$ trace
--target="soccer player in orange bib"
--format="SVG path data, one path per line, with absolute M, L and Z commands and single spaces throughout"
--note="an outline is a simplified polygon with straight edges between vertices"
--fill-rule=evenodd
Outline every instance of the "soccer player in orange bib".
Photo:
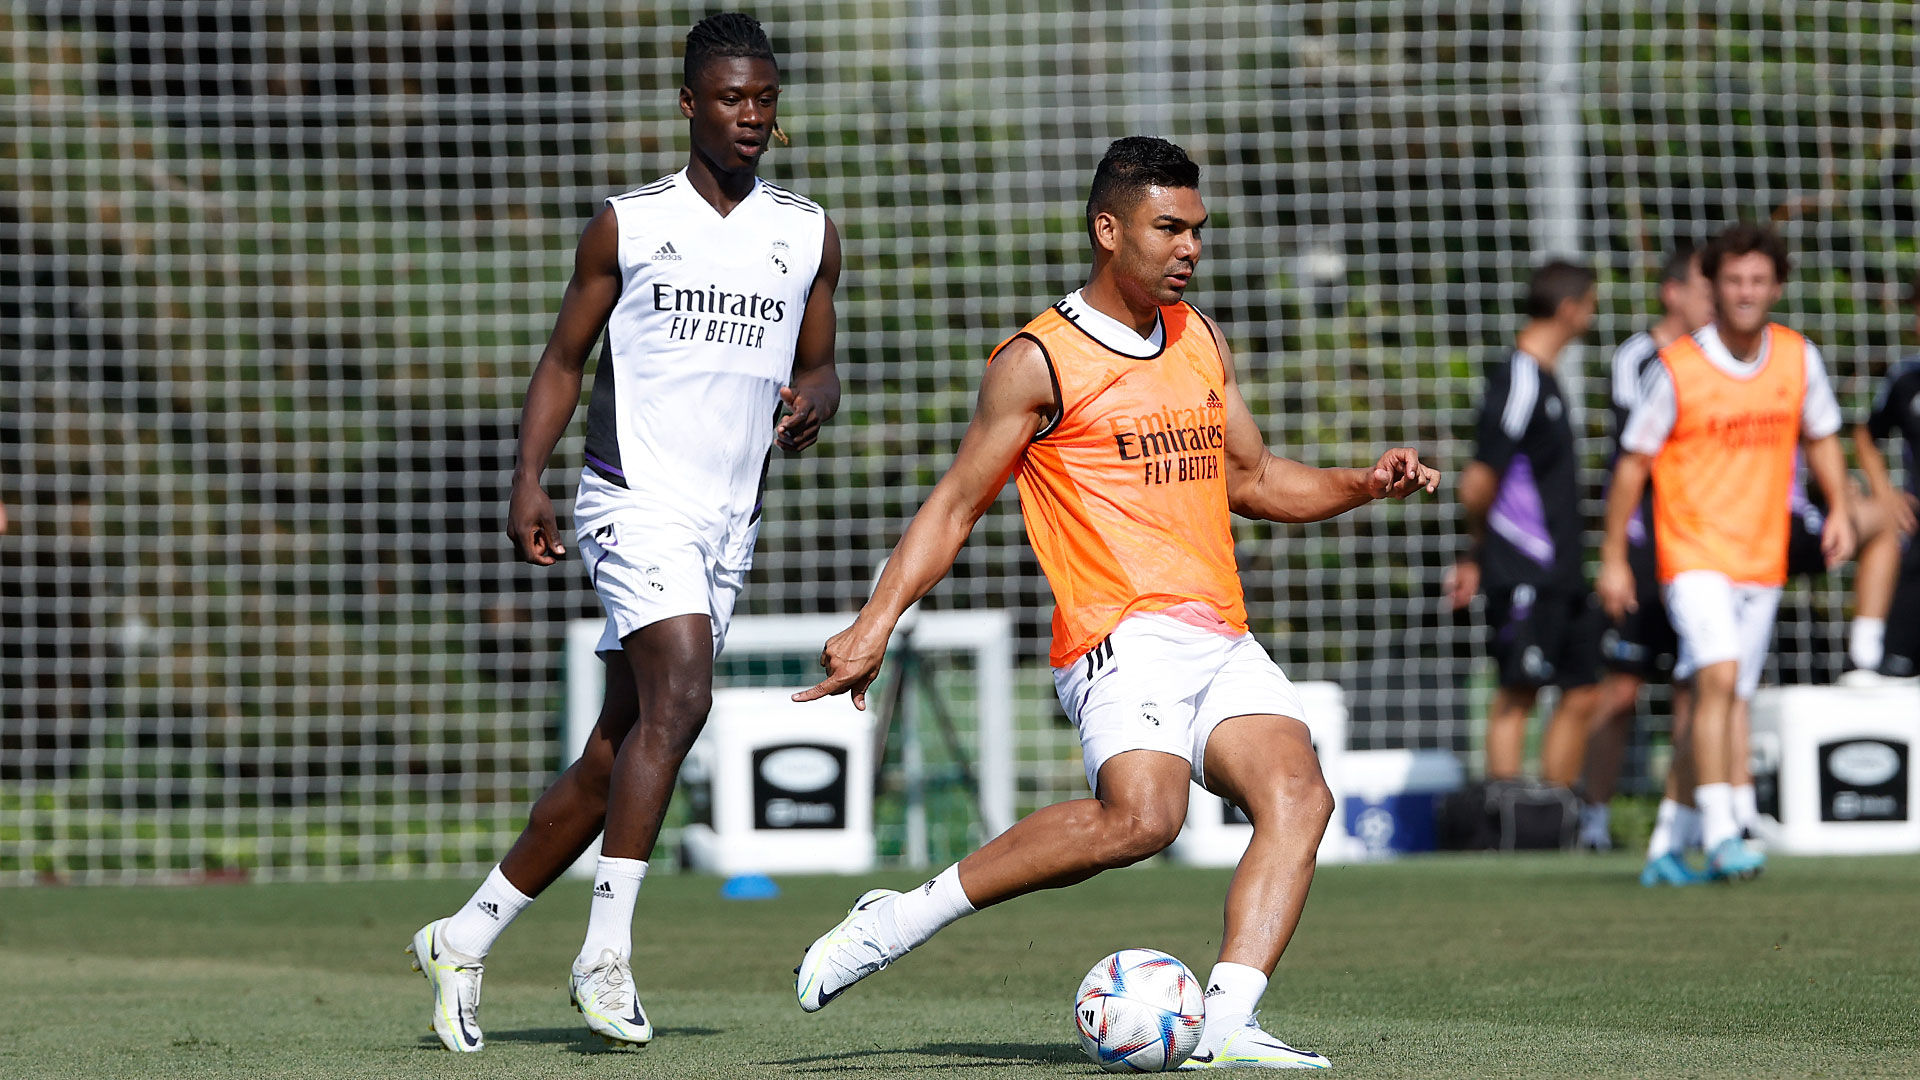
M 1829 501 L 1821 544 L 1829 566 L 1850 556 L 1855 541 L 1843 455 L 1837 437 L 1842 419 L 1819 352 L 1804 336 L 1769 320 L 1788 271 L 1788 253 L 1779 237 L 1761 226 L 1741 224 L 1724 231 L 1702 251 L 1701 270 L 1713 284 L 1715 322 L 1664 347 L 1646 375 L 1639 401 L 1627 421 L 1609 500 L 1597 593 L 1615 620 L 1638 605 L 1627 550 L 1627 527 L 1651 476 L 1658 574 L 1680 645 L 1675 677 L 1694 684 L 1693 759 L 1698 782 L 1695 790 L 1710 878 L 1745 879 L 1761 871 L 1765 855 L 1742 839 L 1732 788 L 1747 703 L 1757 689 L 1787 568 L 1787 518 L 1780 511 L 1794 482 L 1796 448 L 1804 444 L 1806 461 Z
M 1181 299 L 1198 263 L 1207 213 L 1198 190 L 1199 169 L 1179 147 L 1160 139 L 1133 136 L 1113 143 L 1095 172 L 1086 209 L 1094 260 L 1087 284 L 1040 315 L 993 354 L 957 457 L 908 527 L 854 625 L 825 643 L 826 678 L 796 700 L 849 691 L 861 705 L 899 617 L 946 574 L 973 526 L 1011 476 L 1018 485 L 1028 537 L 1056 598 L 1051 657 L 1059 699 L 1078 729 L 1093 797 L 1044 807 L 916 890 L 866 892 L 841 923 L 813 944 L 796 974 L 801 1007 L 814 1012 L 966 914 L 1032 891 L 1067 886 L 1161 852 L 1182 829 L 1191 779 L 1244 808 L 1254 836 L 1229 889 L 1222 949 L 1207 984 L 1205 1037 L 1184 1067 L 1326 1067 L 1325 1057 L 1291 1047 L 1255 1024 L 1254 1008 L 1298 921 L 1333 802 L 1308 736 L 1299 695 L 1248 630 L 1229 515 L 1290 522 L 1319 521 L 1378 499 L 1436 490 L 1440 475 L 1408 448 L 1390 449 L 1370 468 L 1316 469 L 1273 455 L 1236 387 L 1234 367 L 1219 328 Z

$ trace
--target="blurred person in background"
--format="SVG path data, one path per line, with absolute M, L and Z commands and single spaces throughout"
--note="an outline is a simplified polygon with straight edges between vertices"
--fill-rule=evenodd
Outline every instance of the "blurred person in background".
M 1614 795 L 1631 734 L 1641 688 L 1654 676 L 1669 674 L 1678 643 L 1660 597 L 1653 546 L 1652 493 L 1649 489 L 1628 524 L 1628 555 L 1638 586 L 1637 608 L 1613 623 L 1603 635 L 1601 661 L 1606 670 L 1591 720 L 1583 780 L 1583 804 L 1579 841 L 1584 848 L 1611 850 L 1609 803 Z M 1611 360 L 1610 390 L 1615 442 L 1613 462 L 1619 461 L 1619 438 L 1636 403 L 1646 369 L 1658 362 L 1658 350 L 1710 323 L 1713 315 L 1712 287 L 1701 271 L 1697 245 L 1682 241 L 1666 256 L 1659 282 L 1662 318 L 1622 342 Z M 1697 832 L 1697 813 L 1691 805 L 1691 791 L 1669 790 L 1658 810 L 1656 828 L 1681 829 L 1685 837 Z M 1676 755 L 1687 752 L 1686 693 L 1678 690 L 1674 697 L 1673 747 Z
M 534 804 L 525 830 L 465 906 L 419 930 L 408 950 L 434 990 L 432 1028 L 451 1051 L 476 1051 L 484 1044 L 477 1018 L 483 959 L 506 925 L 604 833 L 584 940 L 569 977 L 570 996 L 591 1030 L 612 1044 L 643 1045 L 653 1036 L 631 972 L 633 911 L 680 765 L 706 720 L 714 663 L 751 561 L 772 445 L 804 451 L 837 408 L 839 386 L 832 359 L 840 252 L 836 228 L 816 203 L 757 178 L 756 170 L 778 128 L 779 69 L 767 35 L 748 15 L 720 14 L 703 19 L 687 36 L 679 107 L 689 123 L 691 154 L 685 169 L 608 200 L 583 233 L 554 332 L 533 374 L 522 415 L 507 532 L 523 560 L 547 567 L 566 553 L 541 475 L 578 406 L 586 358 L 604 329 L 606 341 L 588 408 L 585 460 L 575 507 L 577 541 L 608 619 L 598 650 L 606 664 L 603 709 L 581 755 Z
M 1849 659 L 1855 669 L 1844 682 L 1869 682 L 1873 676 L 1905 678 L 1920 674 L 1920 543 L 1913 542 L 1920 505 L 1920 352 L 1899 360 L 1886 372 L 1865 421 L 1855 426 L 1852 439 L 1868 482 L 1869 500 L 1889 527 L 1861 544 L 1856 580 L 1856 611 L 1849 635 Z M 1879 442 L 1897 433 L 1904 438 L 1905 490 L 1895 488 Z M 1907 292 L 1916 334 L 1920 334 L 1920 274 L 1916 274 Z
M 1522 310 L 1526 319 L 1511 349 L 1502 349 L 1490 360 L 1473 461 L 1462 472 L 1458 490 L 1471 546 L 1447 574 L 1446 593 L 1453 609 L 1464 609 L 1478 591 L 1487 596 L 1488 650 L 1497 667 L 1497 685 L 1485 732 L 1485 774 L 1489 781 L 1517 780 L 1522 774 L 1526 728 L 1541 688 L 1554 685 L 1561 691 L 1541 745 L 1541 775 L 1549 784 L 1569 788 L 1578 780 L 1597 692 L 1601 618 L 1585 576 L 1578 454 L 1567 403 L 1555 373 L 1561 352 L 1589 331 L 1597 304 L 1596 276 L 1589 267 L 1555 259 L 1532 272 Z
M 1841 417 L 1819 351 L 1800 334 L 1769 320 L 1790 266 L 1785 244 L 1769 228 L 1741 223 L 1719 234 L 1703 252 L 1700 266 L 1714 288 L 1715 320 L 1664 347 L 1648 371 L 1620 441 L 1622 450 L 1609 496 L 1598 591 L 1610 617 L 1620 618 L 1638 606 L 1636 578 L 1628 557 L 1628 527 L 1651 479 L 1658 575 L 1680 646 L 1675 678 L 1692 683 L 1691 763 L 1709 879 L 1745 879 L 1762 870 L 1766 856 L 1743 838 L 1734 784 L 1747 773 L 1741 729 L 1762 672 L 1787 567 L 1790 521 L 1779 510 L 1791 497 L 1798 449 L 1804 446 L 1807 462 L 1828 499 L 1821 548 L 1829 566 L 1850 556 L 1854 542 L 1850 495 L 1838 438 Z M 1685 885 L 1702 877 L 1683 861 L 1669 834 L 1665 851 L 1650 847 L 1643 883 Z

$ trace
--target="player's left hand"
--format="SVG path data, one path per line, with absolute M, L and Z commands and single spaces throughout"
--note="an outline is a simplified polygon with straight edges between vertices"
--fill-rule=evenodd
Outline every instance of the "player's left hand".
M 795 702 L 804 702 L 850 691 L 856 709 L 865 710 L 867 689 L 876 678 L 885 655 L 889 632 L 872 633 L 862 620 L 857 620 L 854 625 L 829 639 L 824 647 L 819 661 L 828 674 L 818 683 L 791 696 Z
M 1373 499 L 1390 498 L 1403 499 L 1423 489 L 1430 494 L 1437 490 L 1441 475 L 1439 471 L 1420 462 L 1417 451 L 1411 448 L 1401 447 L 1388 450 L 1368 474 L 1367 482 L 1369 491 Z
M 1855 551 L 1856 537 L 1850 513 L 1828 513 L 1822 532 L 1821 548 L 1827 567 L 1832 568 L 1852 557 Z
M 776 424 L 775 439 L 781 449 L 791 452 L 803 451 L 815 443 L 821 423 L 821 417 L 816 404 L 804 393 L 784 385 L 778 393 L 789 412 Z

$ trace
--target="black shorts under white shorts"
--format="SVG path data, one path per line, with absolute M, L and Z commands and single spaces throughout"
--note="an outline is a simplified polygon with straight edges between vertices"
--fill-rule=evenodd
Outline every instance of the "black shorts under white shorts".
M 1828 568 L 1822 549 L 1822 533 L 1825 522 L 1824 513 L 1819 508 L 1809 505 L 1790 512 L 1788 550 L 1788 573 L 1790 577 L 1814 576 L 1825 573 Z
M 1486 588 L 1489 649 L 1498 666 L 1498 684 L 1504 688 L 1537 688 L 1550 685 L 1570 689 L 1598 682 L 1600 638 L 1604 617 L 1590 590 L 1523 584 Z

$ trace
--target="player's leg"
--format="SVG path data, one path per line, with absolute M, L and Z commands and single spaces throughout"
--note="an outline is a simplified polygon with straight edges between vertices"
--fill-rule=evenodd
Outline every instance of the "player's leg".
M 1198 782 L 1244 809 L 1254 830 L 1228 890 L 1221 954 L 1207 978 L 1207 1029 L 1185 1069 L 1233 1067 L 1327 1067 L 1325 1057 L 1291 1046 L 1259 1027 L 1253 1012 L 1298 923 L 1314 873 L 1317 850 L 1333 808 L 1333 797 L 1324 779 L 1303 717 L 1306 711 L 1294 687 L 1251 634 L 1231 642 L 1216 673 L 1197 699 L 1194 732 Z
M 1692 698 L 1691 682 L 1675 682 L 1672 695 L 1672 721 L 1670 733 L 1670 760 L 1662 798 L 1658 808 L 1640 881 L 1645 886 L 1671 885 L 1682 886 L 1703 882 L 1707 878 L 1684 861 L 1685 853 L 1700 845 L 1700 815 L 1693 796 L 1699 780 L 1693 763 Z
M 711 616 L 688 614 L 662 619 L 627 634 L 621 641 L 634 688 L 636 720 L 612 757 L 600 858 L 595 871 L 587 931 L 571 972 L 570 995 L 592 1030 L 613 1043 L 645 1045 L 653 1030 L 638 999 L 631 973 L 633 911 L 681 764 L 705 723 L 711 703 L 714 631 Z
M 1559 699 L 1544 731 L 1541 747 L 1541 775 L 1548 783 L 1569 789 L 1577 782 L 1583 766 L 1591 719 L 1599 699 L 1601 629 L 1605 617 L 1589 592 L 1583 591 L 1554 598 L 1554 610 L 1547 615 L 1553 625 L 1537 636 L 1553 670 L 1553 681 L 1560 689 Z
M 427 977 L 433 993 L 432 1028 L 450 1050 L 469 1051 L 481 1049 L 484 1040 L 477 1018 L 484 959 L 499 936 L 526 906 L 569 867 L 601 832 L 614 750 L 634 722 L 635 704 L 631 672 L 620 652 L 601 653 L 607 667 L 601 713 L 580 757 L 533 804 L 527 824 L 506 855 L 459 910 L 422 928 L 408 947 L 415 967 Z
M 1204 770 L 1208 789 L 1242 807 L 1253 826 L 1253 835 L 1237 867 L 1226 898 L 1222 948 L 1207 981 L 1207 1026 L 1188 1068 L 1248 1067 L 1327 1067 L 1324 1056 L 1295 1048 L 1261 1029 L 1253 1012 L 1298 924 L 1314 875 L 1317 849 L 1335 805 L 1304 722 L 1280 715 L 1240 715 L 1220 721 L 1205 741 Z
M 1522 775 L 1526 728 L 1538 695 L 1538 687 L 1529 685 L 1502 685 L 1496 689 L 1489 711 L 1484 743 L 1485 773 L 1488 780 L 1517 779 Z
M 1582 847 L 1598 850 L 1612 849 L 1609 806 L 1617 788 L 1631 736 L 1640 690 L 1645 682 L 1636 672 L 1611 669 L 1600 682 L 1588 726 L 1582 780 L 1584 798 L 1579 842 Z
M 1772 636 L 1781 591 L 1779 587 L 1740 585 L 1735 590 L 1739 650 L 1739 673 L 1729 720 L 1730 763 L 1729 772 L 1736 822 L 1744 833 L 1751 831 L 1758 817 L 1757 805 L 1750 760 L 1751 700 L 1758 688 Z
M 1856 502 L 1857 561 L 1855 583 L 1855 613 L 1849 629 L 1848 648 L 1849 661 L 1855 669 L 1871 672 L 1878 670 L 1886 654 L 1885 647 L 1888 619 L 1900 573 L 1902 555 L 1901 538 L 1897 530 L 1890 527 L 1878 507 L 1863 499 Z M 1879 527 L 1869 536 L 1863 529 L 1869 523 Z
M 1920 672 L 1920 537 L 1910 538 L 1900 564 L 1898 581 L 1891 600 L 1885 649 L 1879 670 L 1880 675 L 1896 678 L 1910 678 Z
M 1185 758 L 1154 749 L 1120 752 L 1097 766 L 1097 797 L 1071 800 L 1041 808 L 919 888 L 904 894 L 874 889 L 860 897 L 843 921 L 812 944 L 796 972 L 796 988 L 803 1009 L 816 1012 L 864 977 L 883 969 L 960 917 L 1023 894 L 1075 884 L 1108 869 L 1129 865 L 1158 853 L 1173 841 L 1184 823 L 1191 766 Z

